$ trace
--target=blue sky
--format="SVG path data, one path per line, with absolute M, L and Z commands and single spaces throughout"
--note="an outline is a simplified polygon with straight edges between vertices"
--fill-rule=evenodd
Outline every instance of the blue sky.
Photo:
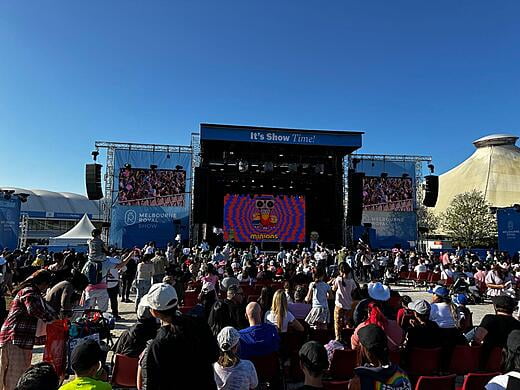
M 496 131 L 520 135 L 520 2 L 516 0 L 362 1 L 214 1 L 7 1 L 0 2 L 0 130 L 2 145 L 0 156 L 0 185 L 7 185 L 84 193 L 84 164 L 88 161 L 95 140 L 175 144 L 189 144 L 191 131 L 197 131 L 199 122 L 208 122 L 281 127 L 365 130 L 363 153 L 432 155 L 440 173 L 460 163 L 473 152 L 472 140 Z

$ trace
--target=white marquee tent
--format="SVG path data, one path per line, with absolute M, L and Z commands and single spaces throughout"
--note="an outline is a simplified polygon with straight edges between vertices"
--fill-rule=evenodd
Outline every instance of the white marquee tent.
M 86 213 L 77 224 L 71 229 L 65 233 L 60 236 L 53 238 L 49 238 L 49 245 L 62 246 L 70 246 L 86 244 L 89 239 L 92 238 L 92 232 L 95 228 Z

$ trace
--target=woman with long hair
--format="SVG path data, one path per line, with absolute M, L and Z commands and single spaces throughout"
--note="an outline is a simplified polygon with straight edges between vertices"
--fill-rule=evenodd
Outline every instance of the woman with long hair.
M 313 329 L 326 329 L 327 325 L 330 321 L 330 312 L 328 306 L 328 297 L 332 298 L 332 290 L 331 286 L 324 282 L 325 274 L 325 270 L 322 268 L 318 268 L 314 273 L 314 281 L 309 284 L 309 291 L 305 300 L 309 303 L 312 303 L 312 308 L 305 320 Z
M 56 314 L 44 304 L 43 294 L 50 285 L 52 278 L 52 272 L 45 270 L 38 270 L 18 286 L 14 291 L 14 298 L 11 304 L 9 312 L 0 332 L 0 388 L 7 390 L 13 390 L 16 386 L 18 380 L 26 369 L 31 366 L 32 352 L 34 344 L 43 344 L 43 334 L 37 334 L 39 328 L 38 323 L 41 319 L 40 327 L 44 327 L 45 323 L 56 319 Z
M 286 333 L 289 327 L 297 331 L 302 331 L 305 329 L 303 327 L 290 311 L 288 311 L 288 307 L 287 298 L 284 289 L 279 289 L 274 293 L 273 300 L 271 310 L 267 311 L 265 315 L 265 322 L 275 325 L 280 333 Z
M 215 380 L 218 389 L 225 389 L 246 390 L 255 389 L 258 385 L 258 380 L 256 370 L 251 361 L 247 360 L 243 360 L 239 358 L 238 353 L 240 335 L 238 331 L 232 327 L 225 327 L 218 334 L 217 339 L 221 352 L 217 362 L 214 365 Z
M 260 305 L 262 309 L 262 317 L 263 319 L 265 313 L 270 310 L 272 303 L 274 292 L 271 286 L 264 286 L 261 290 L 260 296 L 257 301 Z

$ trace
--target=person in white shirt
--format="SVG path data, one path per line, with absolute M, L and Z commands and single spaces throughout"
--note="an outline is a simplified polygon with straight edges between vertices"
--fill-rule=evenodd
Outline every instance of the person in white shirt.
M 351 315 L 352 307 L 352 293 L 357 287 L 353 279 L 350 277 L 351 269 L 346 262 L 342 262 L 339 266 L 340 275 L 332 281 L 332 289 L 335 293 L 334 325 L 336 340 L 341 340 L 341 331 L 346 328 L 348 319 Z
M 300 323 L 288 309 L 288 304 L 286 296 L 285 291 L 280 289 L 275 292 L 273 299 L 272 306 L 271 310 L 267 311 L 265 315 L 265 322 L 276 326 L 280 333 L 286 333 L 289 327 L 297 331 L 301 332 L 305 331 L 303 327 Z
M 449 297 L 449 292 L 447 288 L 439 285 L 434 288 L 435 289 L 428 291 L 433 294 L 430 315 L 430 319 L 438 324 L 440 328 L 455 328 L 456 326 L 455 317 L 454 319 L 455 308 L 451 304 Z
M 488 382 L 488 383 L 485 387 L 486 390 L 499 390 L 520 389 L 520 330 L 513 330 L 509 335 L 507 339 L 505 357 L 503 362 L 505 374 L 496 376 Z
M 418 278 L 419 274 L 427 272 L 427 268 L 423 260 L 419 260 L 419 264 L 414 268 L 414 272 L 416 272 Z

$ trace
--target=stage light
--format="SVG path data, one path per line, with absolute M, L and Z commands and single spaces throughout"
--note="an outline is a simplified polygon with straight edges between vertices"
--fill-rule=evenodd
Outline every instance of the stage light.
M 256 181 L 253 179 L 250 181 L 253 183 Z
M 409 174 L 407 173 L 403 173 L 402 176 L 402 178 L 408 178 L 409 176 Z
M 388 173 L 384 172 L 383 171 L 380 175 L 381 178 L 387 178 L 388 177 Z
M 97 159 L 98 154 L 99 156 L 99 151 L 97 150 L 95 150 L 91 152 L 91 154 L 93 158 L 94 161 L 98 160 Z
M 155 170 L 159 167 L 155 164 L 151 164 L 150 167 L 151 170 Z
M 315 165 L 314 169 L 316 174 L 324 174 L 324 164 L 319 164 Z
M 331 155 L 329 155 L 328 158 L 331 159 L 334 157 Z
M 223 172 L 224 170 L 224 168 L 221 168 L 220 171 Z
M 432 174 L 434 173 L 434 165 L 432 164 L 428 164 L 428 166 L 427 166 Z
M 238 168 L 239 172 L 247 172 L 249 166 L 247 161 L 240 160 L 238 164 Z
M 175 168 L 175 170 L 179 171 L 183 169 L 183 166 L 179 165 L 176 165 Z
M 30 195 L 31 194 L 23 193 L 20 193 L 16 194 L 19 198 L 22 203 L 23 203 L 27 202 L 28 198 Z
M 125 165 L 124 163 L 124 168 L 130 170 L 132 168 L 131 164 L 127 163 Z
M 168 159 L 172 158 L 171 157 L 169 153 L 166 155 L 167 160 Z
M 284 155 L 283 154 L 279 154 L 279 157 L 284 157 Z

